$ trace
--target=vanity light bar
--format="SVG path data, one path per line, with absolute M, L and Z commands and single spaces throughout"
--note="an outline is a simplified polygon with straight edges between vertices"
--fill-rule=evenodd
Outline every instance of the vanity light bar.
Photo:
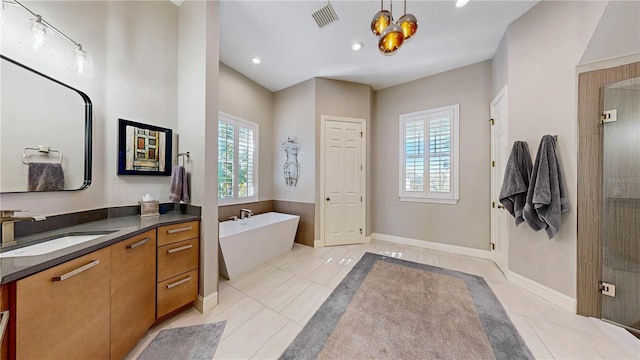
M 50 29 L 70 42 L 76 47 L 75 54 L 76 62 L 75 66 L 77 69 L 79 74 L 89 77 L 93 77 L 93 61 L 91 57 L 87 52 L 83 50 L 82 44 L 75 41 L 67 35 L 47 21 L 40 15 L 36 13 L 17 0 L 2 0 L 2 5 L 7 4 L 17 5 L 35 17 L 34 21 L 42 26 Z
M 1 2 L 6 3 L 13 4 L 17 5 L 21 7 L 32 15 L 43 24 L 50 28 L 63 37 L 72 43 L 82 51 L 82 45 L 72 39 L 47 21 L 40 15 L 34 12 L 17 0 L 12 0 L 10 1 L 4 0 Z

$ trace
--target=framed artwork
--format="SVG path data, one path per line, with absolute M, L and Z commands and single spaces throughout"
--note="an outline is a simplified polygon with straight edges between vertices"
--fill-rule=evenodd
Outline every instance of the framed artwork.
M 172 130 L 165 128 L 135 122 L 123 119 L 119 119 L 118 170 L 118 175 L 148 175 L 171 176 L 172 142 Z

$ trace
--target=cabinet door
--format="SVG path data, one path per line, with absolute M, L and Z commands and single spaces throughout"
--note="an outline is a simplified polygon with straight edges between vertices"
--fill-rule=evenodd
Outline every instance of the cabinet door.
M 123 359 L 155 321 L 155 292 L 156 286 L 155 282 L 156 270 L 156 234 L 154 229 L 111 246 L 111 359 Z
M 0 285 L 0 339 L 3 339 L 0 343 L 0 360 L 4 360 L 8 359 L 9 328 L 9 302 L 8 285 Z
M 16 359 L 105 359 L 109 357 L 110 349 L 110 248 L 105 248 L 17 281 L 16 286 Z

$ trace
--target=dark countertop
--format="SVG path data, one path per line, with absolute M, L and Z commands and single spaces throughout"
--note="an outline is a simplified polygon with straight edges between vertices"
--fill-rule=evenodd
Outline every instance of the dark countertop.
M 66 234 L 75 233 L 93 233 L 110 232 L 97 238 L 80 244 L 42 255 L 34 256 L 0 258 L 0 284 L 8 283 L 28 276 L 111 245 L 160 226 L 169 225 L 189 221 L 200 220 L 199 216 L 186 214 L 171 213 L 153 217 L 141 219 L 138 215 L 111 218 L 58 229 L 17 239 L 18 245 L 2 248 L 1 253 L 17 248 L 34 244 L 59 237 Z

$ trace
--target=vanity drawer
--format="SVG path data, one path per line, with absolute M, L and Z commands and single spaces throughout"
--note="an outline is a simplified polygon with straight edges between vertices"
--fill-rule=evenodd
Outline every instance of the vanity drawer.
M 174 277 L 157 284 L 157 319 L 179 308 L 196 300 L 198 293 L 198 268 L 189 272 Z
M 158 246 L 166 245 L 172 243 L 199 237 L 199 221 L 193 221 L 189 222 L 159 227 L 157 230 L 157 236 Z
M 158 282 L 162 281 L 182 273 L 198 268 L 199 260 L 199 238 L 173 243 L 169 245 L 161 246 L 157 248 L 157 263 L 158 261 L 157 276 Z

